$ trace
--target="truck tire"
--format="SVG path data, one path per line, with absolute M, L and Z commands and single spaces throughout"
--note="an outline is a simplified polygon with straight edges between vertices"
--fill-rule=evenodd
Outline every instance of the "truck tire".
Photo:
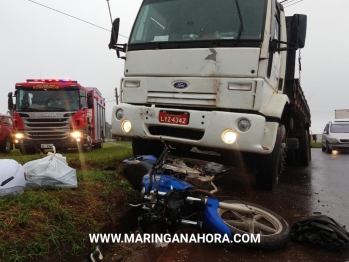
M 278 183 L 279 177 L 282 172 L 284 168 L 285 163 L 286 147 L 286 131 L 284 125 L 279 125 L 276 138 L 275 145 L 273 151 L 269 154 L 260 156 L 259 161 L 257 165 L 256 184 L 258 188 L 266 190 L 274 190 Z
M 2 145 L 2 152 L 6 154 L 9 154 L 11 152 L 13 145 L 12 147 L 12 142 L 10 138 L 6 137 L 4 140 L 3 144 Z
M 103 148 L 103 142 L 99 142 L 101 143 L 97 143 L 95 146 L 95 148 L 99 149 Z
M 132 146 L 133 154 L 134 156 L 141 155 L 153 155 L 157 157 L 159 157 L 161 154 L 164 148 L 164 147 L 160 141 L 154 140 L 150 140 L 134 138 L 132 141 Z
M 36 148 L 28 148 L 22 147 L 21 146 L 20 151 L 22 155 L 27 155 L 36 154 Z
M 304 135 L 299 138 L 299 146 L 298 153 L 299 160 L 298 158 L 298 163 L 303 166 L 308 166 L 309 163 L 311 159 L 311 153 L 309 135 L 307 130 L 305 130 Z

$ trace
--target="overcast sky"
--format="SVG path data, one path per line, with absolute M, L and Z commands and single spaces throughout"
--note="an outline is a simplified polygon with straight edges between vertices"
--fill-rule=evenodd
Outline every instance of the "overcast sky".
M 41 4 L 87 21 L 109 30 L 111 26 L 107 2 L 106 0 L 35 0 L 36 3 L 28 0 L 0 0 L 0 113 L 7 113 L 7 94 L 14 91 L 15 83 L 23 81 L 29 78 L 69 78 L 77 81 L 84 86 L 98 88 L 106 99 L 106 116 L 109 124 L 111 120 L 111 109 L 115 105 L 114 96 L 114 88 L 119 87 L 120 79 L 123 75 L 124 61 L 116 58 L 115 52 L 107 48 L 111 34 L 108 31 L 80 21 L 36 4 Z M 346 79 L 349 69 L 348 29 L 349 23 L 349 17 L 347 13 L 349 6 L 349 0 L 304 0 L 286 8 L 286 16 L 296 13 L 308 15 L 308 24 L 306 44 L 302 52 L 302 62 L 301 83 L 311 111 L 312 119 L 311 133 L 321 133 L 326 123 L 334 118 L 334 109 L 349 109 L 349 89 Z M 121 17 L 120 35 L 128 36 L 142 0 L 109 0 L 113 18 Z M 119 43 L 126 43 L 128 39 L 119 35 Z

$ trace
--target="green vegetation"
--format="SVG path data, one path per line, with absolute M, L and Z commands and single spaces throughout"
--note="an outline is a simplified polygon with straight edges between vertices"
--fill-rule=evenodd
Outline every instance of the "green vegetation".
M 320 142 L 314 143 L 316 142 L 311 142 L 311 147 L 314 148 L 321 148 L 322 147 L 322 143 Z
M 127 202 L 131 203 L 135 201 L 135 193 L 129 183 L 118 175 L 122 169 L 121 160 L 131 156 L 131 146 L 129 142 L 108 142 L 103 149 L 95 149 L 88 153 L 69 152 L 63 154 L 67 159 L 68 165 L 76 169 L 77 173 L 78 185 L 77 189 L 33 190 L 27 190 L 20 196 L 0 198 L 0 261 L 7 262 L 33 261 L 39 259 L 43 259 L 53 252 L 59 257 L 63 257 L 67 253 L 71 256 L 79 257 L 90 252 L 86 236 L 88 232 L 98 232 L 106 223 L 114 223 L 118 213 L 123 211 Z M 22 156 L 18 150 L 14 150 L 8 155 L 0 154 L 0 159 L 8 158 L 13 159 L 22 164 L 46 156 L 46 154 L 39 154 Z

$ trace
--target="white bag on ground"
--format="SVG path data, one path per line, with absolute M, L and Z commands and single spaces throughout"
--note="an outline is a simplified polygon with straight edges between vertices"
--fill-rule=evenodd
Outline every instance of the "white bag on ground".
M 26 186 L 26 182 L 25 177 L 24 170 L 23 166 L 16 161 L 11 159 L 2 159 L 4 160 L 0 160 L 0 197 L 4 196 L 22 194 Z
M 54 187 L 61 188 L 73 188 L 77 187 L 76 170 L 68 166 L 65 158 L 61 154 L 55 153 L 55 148 L 54 148 L 54 153 L 49 152 L 47 157 L 41 159 L 30 161 L 23 165 L 23 167 L 26 173 L 26 178 L 27 182 L 26 187 L 32 189 L 36 189 L 41 187 L 46 188 Z

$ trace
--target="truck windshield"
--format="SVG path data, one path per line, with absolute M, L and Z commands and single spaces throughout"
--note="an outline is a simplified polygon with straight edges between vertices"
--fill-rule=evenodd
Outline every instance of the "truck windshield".
M 334 133 L 349 133 L 349 124 L 332 124 L 331 127 L 331 132 Z
M 19 89 L 16 98 L 16 109 L 18 112 L 35 111 L 76 111 L 80 109 L 80 99 L 78 90 L 31 90 Z
M 130 45 L 142 43 L 163 42 L 196 41 L 211 40 L 236 42 L 237 39 L 254 40 L 261 40 L 263 35 L 266 4 L 266 0 L 144 0 L 133 28 L 129 42 Z

